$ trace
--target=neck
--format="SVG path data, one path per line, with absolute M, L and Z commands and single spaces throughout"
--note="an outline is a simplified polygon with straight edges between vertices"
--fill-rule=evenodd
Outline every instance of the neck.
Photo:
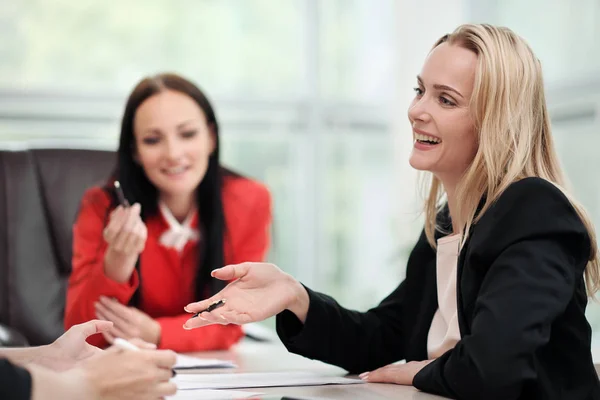
M 452 226 L 453 234 L 460 232 L 460 222 L 457 214 L 457 210 L 456 206 L 457 202 L 456 195 L 456 189 L 458 181 L 454 179 L 440 179 L 443 187 L 447 197 L 448 204 Z
M 170 196 L 161 194 L 161 200 L 167 207 L 171 212 L 175 218 L 179 223 L 183 222 L 190 213 L 196 208 L 194 195 L 182 196 Z

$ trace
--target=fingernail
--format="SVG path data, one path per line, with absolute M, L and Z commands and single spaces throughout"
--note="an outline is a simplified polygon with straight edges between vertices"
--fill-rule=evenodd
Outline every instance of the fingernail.
M 190 326 L 189 328 L 185 323 L 183 326 L 184 331 L 185 330 L 191 330 Z
M 184 311 L 188 313 L 192 313 L 187 307 L 186 305 L 184 308 Z
M 368 378 L 369 372 L 365 372 L 361 374 L 360 373 L 359 378 L 360 378 L 364 380 Z

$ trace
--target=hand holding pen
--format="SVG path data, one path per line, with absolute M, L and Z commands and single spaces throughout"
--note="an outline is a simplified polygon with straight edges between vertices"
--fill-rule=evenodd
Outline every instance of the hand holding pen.
M 103 237 L 108 246 L 105 256 L 105 273 L 114 280 L 121 282 L 128 280 L 134 268 L 139 254 L 143 251 L 147 237 L 147 231 L 146 226 L 142 220 L 140 215 L 141 209 L 140 204 L 136 203 L 130 206 L 123 193 L 121 186 L 118 181 L 115 181 L 115 188 L 120 204 L 110 213 L 107 225 L 103 231 Z
M 144 342 L 140 340 L 128 340 L 121 338 L 115 338 L 115 339 L 112 345 L 123 350 L 128 350 L 137 352 L 143 349 L 148 349 L 152 350 L 157 349 L 155 345 L 152 349 L 152 344 Z M 171 368 L 171 375 L 172 377 L 176 376 L 176 372 L 174 368 Z

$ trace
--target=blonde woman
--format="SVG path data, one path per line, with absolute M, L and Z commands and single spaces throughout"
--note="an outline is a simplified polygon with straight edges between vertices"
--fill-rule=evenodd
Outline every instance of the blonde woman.
M 600 386 L 590 352 L 591 330 L 584 314 L 588 298 L 599 286 L 599 267 L 595 231 L 581 206 L 566 192 L 564 178 L 555 152 L 544 93 L 540 62 L 521 38 L 508 29 L 485 25 L 464 25 L 437 41 L 417 78 L 416 95 L 407 113 L 413 129 L 414 148 L 409 161 L 415 169 L 431 172 L 431 185 L 425 205 L 425 228 L 409 258 L 406 277 L 399 287 L 376 307 L 364 313 L 344 309 L 331 298 L 308 289 L 273 265 L 256 263 L 232 265 L 213 271 L 214 276 L 222 280 L 238 279 L 213 297 L 186 307 L 189 312 L 199 312 L 217 300 L 226 299 L 225 305 L 186 321 L 186 329 L 214 323 L 246 323 L 277 315 L 277 331 L 289 351 L 340 366 L 369 382 L 389 382 L 412 385 L 424 391 L 461 399 L 600 399 Z M 406 358 L 405 365 L 387 365 Z

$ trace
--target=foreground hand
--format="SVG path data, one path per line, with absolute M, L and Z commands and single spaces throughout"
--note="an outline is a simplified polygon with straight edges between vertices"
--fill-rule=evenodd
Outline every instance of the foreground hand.
M 376 382 L 381 383 L 390 383 L 402 385 L 413 385 L 413 381 L 416 374 L 423 368 L 434 360 L 427 360 L 423 361 L 414 361 L 403 364 L 391 364 L 370 372 L 365 372 L 359 376 L 363 381 L 374 383 Z
M 84 394 L 86 399 L 155 399 L 175 394 L 177 389 L 175 383 L 169 381 L 173 375 L 171 369 L 176 361 L 176 354 L 171 351 L 154 351 L 148 350 L 134 351 L 111 348 L 97 356 L 85 361 L 81 365 L 70 372 L 69 380 L 79 386 L 79 392 Z
M 114 325 L 108 321 L 93 320 L 73 326 L 54 342 L 47 346 L 42 356 L 37 362 L 39 364 L 54 370 L 64 370 L 69 369 L 79 362 L 97 354 L 103 351 L 87 343 L 86 340 L 89 336 L 99 333 L 106 332 Z
M 188 319 L 184 326 L 186 330 L 212 324 L 242 324 L 260 321 L 275 315 L 289 307 L 296 299 L 297 288 L 300 284 L 273 264 L 263 263 L 243 263 L 235 265 L 231 265 L 212 271 L 212 276 L 218 279 L 227 281 L 236 280 L 227 285 L 223 290 L 208 299 L 187 305 L 184 309 L 190 313 L 196 313 L 206 309 L 211 304 L 221 299 L 227 300 L 224 305 L 210 312 L 204 312 L 197 317 Z
M 148 315 L 134 307 L 125 306 L 114 299 L 103 296 L 101 296 L 99 302 L 95 302 L 96 313 L 97 317 L 104 320 L 113 322 L 113 326 L 102 334 L 110 344 L 117 337 L 125 339 L 131 339 L 138 338 L 146 342 L 153 344 L 158 345 L 161 335 L 161 327 L 159 323 Z

